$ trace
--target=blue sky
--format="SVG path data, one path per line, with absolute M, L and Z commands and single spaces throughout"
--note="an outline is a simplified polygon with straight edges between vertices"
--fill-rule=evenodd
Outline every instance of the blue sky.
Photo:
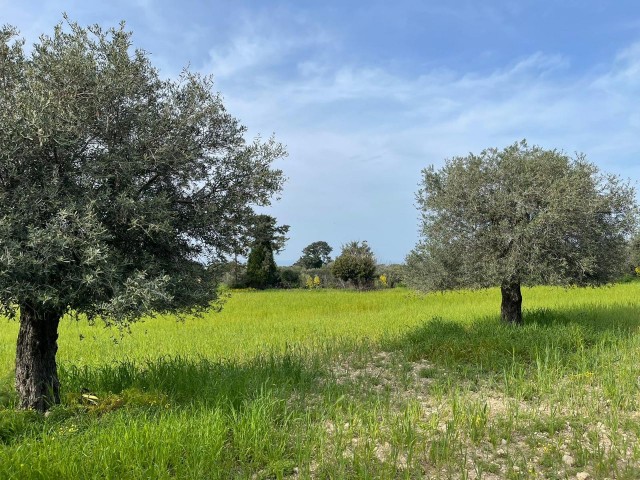
M 249 128 L 250 136 L 273 134 L 288 147 L 289 157 L 277 164 L 289 178 L 281 198 L 267 211 L 291 227 L 289 244 L 277 261 L 284 265 L 296 261 L 305 245 L 323 239 L 338 253 L 341 245 L 351 240 L 368 240 L 381 263 L 401 262 L 418 239 L 418 214 L 413 205 L 422 167 L 443 165 L 444 159 L 492 146 L 503 147 L 525 137 L 531 144 L 583 153 L 604 170 L 635 181 L 640 177 L 640 3 L 633 1 L 604 2 L 599 0 L 515 1 L 348 1 L 166 1 L 144 0 L 99 2 L 79 1 L 0 1 L 0 22 L 17 26 L 29 43 L 51 30 L 65 12 L 80 23 L 113 26 L 123 19 L 134 33 L 134 45 L 147 50 L 163 76 L 176 76 L 185 66 L 214 76 L 227 108 Z

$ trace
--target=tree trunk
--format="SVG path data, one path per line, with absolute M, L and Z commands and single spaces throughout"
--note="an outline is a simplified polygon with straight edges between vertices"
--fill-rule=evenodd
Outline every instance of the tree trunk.
M 513 281 L 511 282 L 504 282 L 501 286 L 502 301 L 501 304 L 501 317 L 504 322 L 512 324 L 522 324 L 522 298 L 520 284 L 521 283 Z
M 36 309 L 23 303 L 20 307 L 20 326 L 17 344 L 16 361 L 16 388 L 19 395 L 20 408 L 31 409 L 42 412 L 60 401 L 56 361 L 58 330 L 60 315 L 54 312 Z

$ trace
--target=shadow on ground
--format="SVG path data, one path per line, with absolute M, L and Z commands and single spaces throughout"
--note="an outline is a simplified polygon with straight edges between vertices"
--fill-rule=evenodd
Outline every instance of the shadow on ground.
M 534 365 L 542 358 L 548 358 L 550 354 L 555 361 L 570 367 L 570 363 L 592 356 L 604 350 L 621 347 L 640 330 L 640 305 L 592 306 L 583 308 L 551 310 L 547 309 L 525 312 L 523 326 L 504 325 L 497 317 L 482 318 L 469 324 L 465 324 L 436 317 L 426 322 L 419 327 L 399 337 L 385 341 L 383 347 L 388 350 L 403 350 L 409 360 L 428 359 L 435 364 L 451 368 L 477 368 L 487 371 L 502 371 L 505 367 L 515 362 Z
M 615 306 L 552 310 L 548 309 L 525 312 L 524 326 L 516 327 L 502 324 L 497 317 L 482 318 L 467 324 L 435 318 L 400 336 L 359 348 L 370 354 L 376 350 L 397 351 L 411 361 L 426 359 L 433 365 L 447 369 L 500 373 L 514 364 L 533 368 L 542 361 L 558 366 L 569 373 L 591 369 L 586 363 L 602 362 L 602 352 L 633 352 L 629 342 L 640 342 L 636 334 L 640 329 L 640 305 Z M 78 366 L 63 364 L 59 366 L 63 405 L 85 404 L 89 409 L 95 407 L 83 395 L 96 395 L 107 410 L 128 404 L 154 405 L 165 401 L 173 405 L 226 405 L 235 409 L 267 392 L 286 400 L 297 394 L 297 398 L 304 398 L 306 393 L 321 392 L 324 396 L 331 383 L 331 363 L 334 356 L 326 352 L 293 350 L 280 354 L 264 354 L 245 362 L 219 361 L 181 357 L 161 357 L 142 362 L 127 361 L 99 366 Z M 12 408 L 16 404 L 12 378 L 0 380 L 0 407 Z
M 88 392 L 117 394 L 133 389 L 145 392 L 156 392 L 165 396 L 171 403 L 204 404 L 226 404 L 235 408 L 268 390 L 275 393 L 288 394 L 294 391 L 303 391 L 313 387 L 321 373 L 321 363 L 310 356 L 299 352 L 258 356 L 246 363 L 228 362 L 217 362 L 202 358 L 165 357 L 149 360 L 141 364 L 128 361 L 95 367 L 60 366 L 59 373 L 61 384 L 67 395 L 73 395 L 77 392 Z

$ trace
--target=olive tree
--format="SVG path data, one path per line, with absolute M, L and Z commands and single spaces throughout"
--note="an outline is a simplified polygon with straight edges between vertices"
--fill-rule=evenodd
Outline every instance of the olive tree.
M 624 267 L 627 238 L 637 221 L 633 188 L 615 176 L 603 174 L 581 154 L 572 158 L 560 151 L 528 146 L 524 140 L 502 150 L 488 148 L 478 155 L 450 158 L 439 171 L 432 166 L 424 170 L 421 187 L 417 195 L 417 205 L 422 215 L 422 239 L 407 258 L 407 280 L 410 285 L 427 291 L 457 288 L 478 288 L 498 285 L 502 289 L 501 316 L 508 323 L 522 323 L 522 306 L 521 285 L 545 284 L 568 285 L 600 284 L 616 278 Z
M 175 81 L 161 78 L 144 51 L 132 50 L 131 35 L 123 26 L 105 31 L 97 26 L 85 28 L 68 21 L 57 26 L 51 36 L 42 36 L 28 53 L 13 27 L 0 28 L 0 244 L 0 313 L 19 318 L 16 364 L 16 384 L 21 407 L 43 410 L 60 399 L 56 363 L 58 326 L 62 316 L 69 312 L 122 325 L 154 312 L 189 312 L 208 307 L 216 295 L 214 269 L 205 267 L 233 253 L 255 207 L 266 205 L 283 184 L 283 174 L 271 165 L 286 152 L 275 140 L 246 142 L 244 127 L 226 111 L 219 95 L 213 91 L 212 79 L 184 71 Z

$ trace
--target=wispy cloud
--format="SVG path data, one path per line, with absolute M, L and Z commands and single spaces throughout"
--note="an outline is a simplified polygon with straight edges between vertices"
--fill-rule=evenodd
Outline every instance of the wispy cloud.
M 246 75 L 260 71 L 261 75 L 279 68 L 287 68 L 290 64 L 292 58 L 305 54 L 310 49 L 325 49 L 330 48 L 330 37 L 318 26 L 308 24 L 304 18 L 290 18 L 295 24 L 295 29 L 290 25 L 285 29 L 281 23 L 263 17 L 243 16 L 235 33 L 230 40 L 225 43 L 211 47 L 209 51 L 209 59 L 203 69 L 209 71 L 214 72 L 216 77 L 220 79 L 235 77 L 234 80 L 245 79 Z M 304 36 L 295 35 L 292 30 L 305 30 Z
M 290 179 L 272 211 L 282 222 L 292 224 L 291 239 L 282 259 L 295 260 L 304 246 L 321 238 L 336 247 L 352 239 L 368 239 L 382 261 L 400 261 L 416 241 L 417 213 L 412 206 L 422 167 L 441 164 L 445 158 L 493 146 L 501 147 L 525 137 L 533 144 L 585 153 L 604 170 L 640 179 L 640 115 L 637 106 L 640 95 L 640 40 L 630 2 L 603 7 L 599 2 L 581 2 L 579 13 L 572 5 L 553 2 L 487 2 L 461 1 L 452 6 L 414 0 L 402 0 L 390 8 L 388 2 L 376 1 L 357 6 L 331 0 L 317 4 L 273 0 L 251 3 L 143 0 L 69 6 L 53 1 L 0 2 L 5 20 L 20 27 L 28 42 L 51 30 L 65 9 L 82 24 L 98 22 L 110 27 L 123 17 L 135 33 L 134 43 L 152 53 L 152 60 L 165 76 L 174 76 L 185 65 L 212 74 L 229 110 L 248 126 L 251 134 L 276 134 L 277 139 L 288 145 L 290 156 L 280 165 Z M 578 32 L 569 36 L 559 27 L 570 20 Z M 550 25 L 544 33 L 535 26 L 543 22 Z
M 244 62 L 232 68 L 218 62 L 222 74 L 221 87 L 232 112 L 255 131 L 277 133 L 279 139 L 289 145 L 290 157 L 283 166 L 291 179 L 282 202 L 275 207 L 276 214 L 294 226 L 295 234 L 285 258 L 292 259 L 306 243 L 318 239 L 304 233 L 325 230 L 327 239 L 338 245 L 354 238 L 368 238 L 384 259 L 397 261 L 415 244 L 416 213 L 412 206 L 420 169 L 429 164 L 441 164 L 446 157 L 464 154 L 490 146 L 504 146 L 526 136 L 531 142 L 572 152 L 581 150 L 604 169 L 629 177 L 640 177 L 639 163 L 629 161 L 637 155 L 640 145 L 637 134 L 640 118 L 635 107 L 640 80 L 640 47 L 632 44 L 606 63 L 578 76 L 571 69 L 571 58 L 561 55 L 537 52 L 486 73 L 440 69 L 406 77 L 376 66 L 356 66 L 313 56 L 313 50 L 304 52 L 309 56 L 297 58 L 295 38 L 282 39 L 283 49 L 279 50 L 277 38 L 261 40 L 257 31 L 250 44 L 235 41 L 230 43 L 236 51 L 248 45 L 252 54 L 236 56 L 262 72 L 258 88 L 234 77 L 243 75 Z M 268 71 L 271 53 L 292 53 L 288 61 L 297 65 L 284 76 L 281 70 Z M 210 73 L 217 73 L 212 62 Z

